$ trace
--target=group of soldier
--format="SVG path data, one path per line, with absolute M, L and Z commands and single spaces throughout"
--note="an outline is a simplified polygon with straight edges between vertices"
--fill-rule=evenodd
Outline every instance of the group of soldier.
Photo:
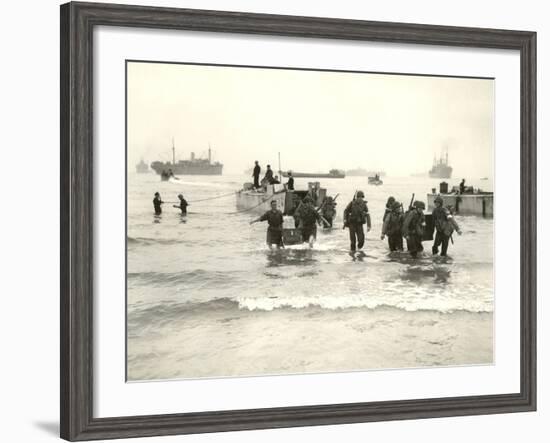
M 382 223 L 381 241 L 387 236 L 390 251 L 404 251 L 404 238 L 408 252 L 414 258 L 424 249 L 422 244 L 426 224 L 424 212 L 425 208 L 424 202 L 415 200 L 405 212 L 402 204 L 393 197 L 388 197 Z M 303 242 L 308 242 L 312 246 L 317 234 L 317 226 L 332 227 L 332 223 L 335 213 L 335 202 L 333 198 L 327 206 L 328 199 L 319 208 L 315 208 L 313 198 L 308 194 L 294 211 L 295 226 L 300 229 Z M 372 227 L 371 219 L 365 196 L 362 191 L 357 191 L 353 199 L 346 207 L 343 215 L 345 228 L 349 229 L 350 249 L 353 252 L 363 249 L 365 242 L 364 224 L 368 233 Z M 436 233 L 432 248 L 432 253 L 446 256 L 449 243 L 455 230 L 460 236 L 462 233 L 450 209 L 443 207 L 443 199 L 438 195 L 434 201 L 435 207 L 432 213 L 433 222 Z M 271 209 L 259 217 L 251 221 L 250 224 L 263 221 L 268 221 L 266 242 L 271 249 L 274 245 L 278 248 L 284 247 L 283 236 L 283 214 L 277 207 L 277 200 L 272 200 Z

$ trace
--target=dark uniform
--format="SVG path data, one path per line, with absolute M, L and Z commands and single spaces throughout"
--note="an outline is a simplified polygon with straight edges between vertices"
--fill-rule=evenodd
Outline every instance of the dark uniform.
M 346 225 L 349 229 L 350 243 L 350 247 L 352 251 L 363 248 L 365 240 L 365 236 L 363 226 L 366 222 L 369 229 L 371 228 L 371 221 L 369 211 L 366 202 L 355 199 L 349 203 L 344 212 L 345 227 Z
M 410 209 L 404 216 L 402 231 L 407 240 L 407 248 L 413 258 L 416 258 L 418 252 L 423 251 L 422 238 L 425 222 L 425 218 L 422 211 L 425 206 L 423 202 L 416 201 L 413 208 Z
M 182 215 L 186 215 L 187 213 L 187 206 L 189 205 L 187 201 L 183 198 L 181 198 L 179 207 Z
M 322 213 L 323 217 L 328 223 L 328 227 L 332 227 L 333 225 L 333 220 L 336 214 L 336 203 L 333 198 L 334 197 L 326 196 L 323 205 Z
M 401 205 L 397 202 L 394 201 L 391 208 L 386 209 L 383 222 L 382 233 L 382 238 L 387 235 L 388 239 L 388 244 L 390 251 L 403 250 L 403 239 L 401 231 L 403 220 L 403 215 L 401 209 Z
M 265 213 L 260 217 L 259 221 L 268 221 L 268 227 L 266 237 L 266 243 L 270 246 L 275 243 L 278 246 L 283 246 L 282 236 L 283 220 L 283 215 L 281 211 L 277 209 L 271 209 Z
M 156 195 L 153 200 L 154 210 L 156 215 L 160 215 L 162 213 L 162 209 L 161 206 L 163 202 L 162 201 L 160 197 L 161 196 Z
M 311 236 L 316 239 L 317 227 L 317 222 L 321 222 L 321 216 L 316 210 L 311 201 L 307 201 L 300 205 L 295 214 L 295 218 L 298 222 L 298 225 L 301 230 L 302 238 L 302 242 L 308 242 Z
M 294 190 L 294 178 L 291 176 L 289 176 L 287 183 L 287 189 L 290 190 Z
M 254 186 L 255 188 L 259 188 L 260 186 L 259 179 L 261 171 L 261 167 L 257 164 L 256 164 L 253 170 Z
M 434 208 L 432 214 L 436 230 L 436 234 L 432 250 L 432 254 L 438 254 L 440 244 L 441 246 L 441 256 L 446 256 L 450 238 L 455 229 L 460 233 L 458 225 L 448 210 L 442 206 Z
M 273 178 L 273 170 L 269 168 L 268 168 L 262 181 L 263 182 L 267 184 L 272 184 L 274 179 Z

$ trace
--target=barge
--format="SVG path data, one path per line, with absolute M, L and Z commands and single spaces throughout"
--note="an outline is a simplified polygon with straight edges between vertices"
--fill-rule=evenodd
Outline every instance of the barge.
M 455 213 L 461 215 L 478 215 L 484 217 L 493 217 L 493 200 L 494 196 L 492 192 L 484 192 L 480 191 L 476 193 L 454 193 L 440 194 L 432 193 L 427 195 L 428 210 L 432 211 L 435 207 L 434 199 L 439 195 L 443 200 L 443 207 L 452 207 Z

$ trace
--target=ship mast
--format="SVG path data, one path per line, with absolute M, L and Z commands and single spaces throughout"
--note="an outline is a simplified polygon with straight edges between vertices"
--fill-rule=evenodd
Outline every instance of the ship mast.
M 208 154 L 208 159 L 210 165 L 211 162 L 211 149 L 210 142 L 207 144 L 209 145 Z
M 174 137 L 172 140 L 172 150 L 173 158 L 173 162 L 172 162 L 174 166 L 176 164 L 175 159 L 175 148 Z

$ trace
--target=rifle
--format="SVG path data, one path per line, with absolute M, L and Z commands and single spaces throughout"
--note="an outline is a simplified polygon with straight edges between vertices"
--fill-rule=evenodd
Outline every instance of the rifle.
M 409 210 L 410 210 L 414 207 L 413 206 L 415 195 L 415 193 L 413 193 L 411 199 L 409 206 Z

